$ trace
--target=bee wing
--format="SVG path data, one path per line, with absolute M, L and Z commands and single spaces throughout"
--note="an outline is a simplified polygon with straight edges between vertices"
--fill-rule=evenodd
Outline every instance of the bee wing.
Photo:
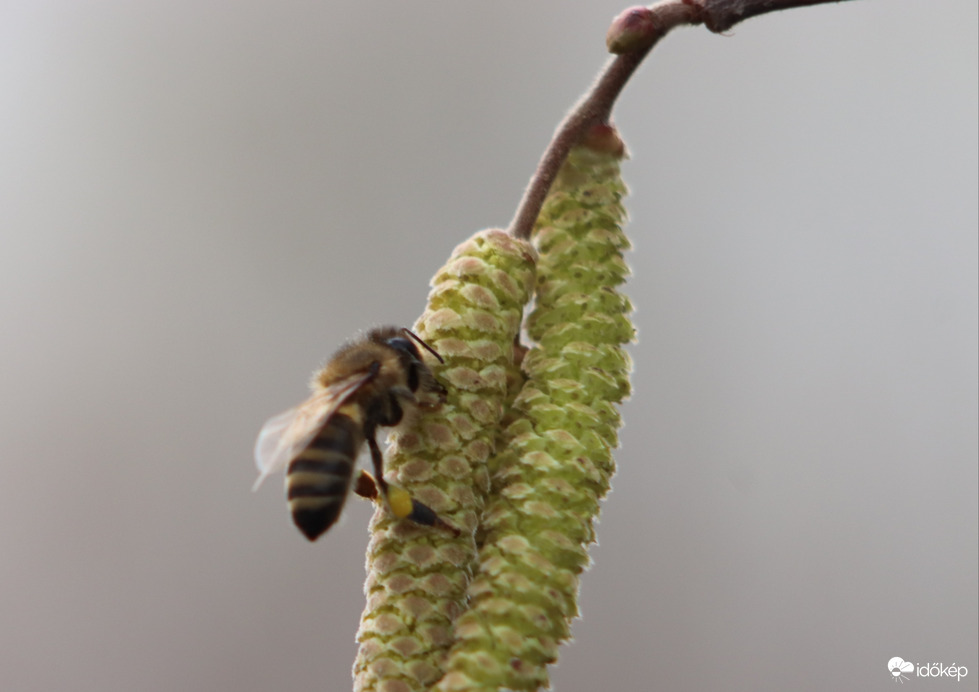
M 373 375 L 369 372 L 357 374 L 339 381 L 325 388 L 300 405 L 270 418 L 263 426 L 256 441 L 254 452 L 255 459 L 260 475 L 253 487 L 254 492 L 269 475 L 287 466 L 312 440 L 343 402 Z

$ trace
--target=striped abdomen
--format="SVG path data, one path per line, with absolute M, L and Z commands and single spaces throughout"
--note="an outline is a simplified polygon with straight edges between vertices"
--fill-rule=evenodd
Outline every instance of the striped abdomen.
M 289 465 L 286 478 L 287 497 L 294 522 L 309 540 L 314 541 L 337 520 L 347 495 L 354 470 L 355 462 L 364 440 L 361 410 L 356 404 L 346 404 L 330 417 L 319 434 L 310 443 Z

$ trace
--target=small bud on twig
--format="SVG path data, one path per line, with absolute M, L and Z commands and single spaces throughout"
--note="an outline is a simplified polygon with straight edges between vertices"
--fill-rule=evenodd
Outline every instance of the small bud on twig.
M 610 53 L 621 54 L 635 51 L 647 47 L 655 37 L 658 31 L 654 21 L 654 14 L 649 8 L 641 6 L 635 6 L 624 11 L 614 19 L 607 33 L 606 44 Z

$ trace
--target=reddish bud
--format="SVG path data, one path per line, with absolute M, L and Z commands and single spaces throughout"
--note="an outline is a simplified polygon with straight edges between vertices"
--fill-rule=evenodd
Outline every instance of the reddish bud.
M 626 154 L 625 145 L 614 126 L 609 124 L 598 123 L 589 127 L 583 135 L 580 144 L 584 147 L 600 153 L 612 155 L 617 158 L 624 158 Z
M 654 22 L 653 13 L 649 8 L 641 6 L 635 6 L 624 11 L 613 20 L 606 37 L 606 42 L 609 52 L 616 54 L 622 54 L 636 51 L 648 46 L 657 35 L 658 30 Z

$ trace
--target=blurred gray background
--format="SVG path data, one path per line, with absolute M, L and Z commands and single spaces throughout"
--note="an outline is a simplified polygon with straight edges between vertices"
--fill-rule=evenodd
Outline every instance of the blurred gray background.
M 343 339 L 375 323 L 411 324 L 423 307 L 429 278 L 456 244 L 483 227 L 505 225 L 556 123 L 605 63 L 604 34 L 622 2 L 104 2 L 0 2 L 0 678 L 3 691 L 347 690 L 355 651 L 370 506 L 353 501 L 342 525 L 311 546 L 291 524 L 277 480 L 253 495 L 252 441 L 264 419 L 302 400 L 308 375 Z M 892 690 L 888 658 L 969 666 L 959 689 L 977 689 L 977 60 L 977 6 L 967 1 L 866 0 L 765 16 L 718 37 L 701 28 L 676 31 L 656 49 L 620 100 L 616 119 L 628 144 L 633 277 L 627 289 L 636 306 L 635 375 L 613 490 L 603 509 L 594 565 L 582 580 L 581 617 L 553 675 L 556 690 Z

